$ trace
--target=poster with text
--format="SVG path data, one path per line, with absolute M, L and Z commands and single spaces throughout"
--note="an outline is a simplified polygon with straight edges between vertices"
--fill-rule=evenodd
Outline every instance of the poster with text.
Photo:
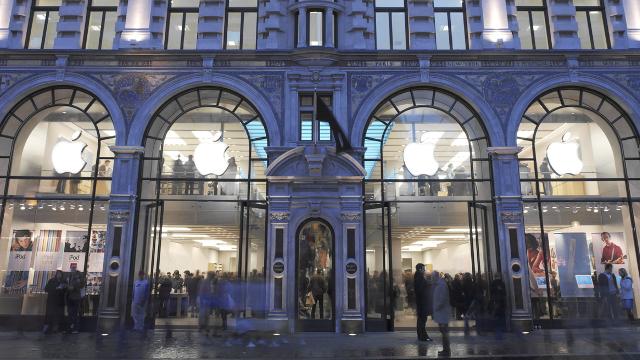
M 29 230 L 14 230 L 9 255 L 9 260 L 7 270 L 10 271 L 28 271 L 31 265 L 33 245 L 33 232 Z
M 31 252 L 33 248 L 33 232 L 29 230 L 14 230 L 11 245 L 10 251 L 17 251 L 24 252 L 26 251 Z
M 590 276 L 591 272 L 589 252 L 589 248 L 585 233 L 556 233 L 554 234 L 558 263 L 558 275 L 560 283 L 560 292 L 563 298 L 572 297 L 593 297 L 595 292 L 591 289 L 579 286 L 576 275 Z
M 79 271 L 84 271 L 85 259 L 85 253 L 79 252 L 73 252 L 69 253 L 65 252 L 63 255 L 62 271 L 67 272 L 71 271 L 72 267 Z
M 66 231 L 64 250 L 65 253 L 69 252 L 74 253 L 72 252 L 82 253 L 88 250 L 89 243 L 88 238 L 87 232 L 83 231 Z
M 628 268 L 628 254 L 623 232 L 603 232 L 599 233 L 591 233 L 591 239 L 593 250 L 593 255 L 595 262 L 595 268 L 598 273 L 604 272 L 604 268 L 607 263 L 611 263 L 613 266 L 613 272 L 617 275 L 618 269 L 623 267 Z
M 532 297 L 547 297 L 545 267 L 545 259 L 544 255 L 542 237 L 540 233 L 525 233 L 525 240 L 527 259 L 529 270 L 531 294 Z M 545 237 L 546 241 L 547 257 L 547 261 L 551 290 L 552 294 L 556 293 L 559 285 L 559 281 L 557 277 L 557 258 L 555 240 Z

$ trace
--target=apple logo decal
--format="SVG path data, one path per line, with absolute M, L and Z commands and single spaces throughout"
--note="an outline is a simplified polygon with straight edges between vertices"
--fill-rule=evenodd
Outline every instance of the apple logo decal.
M 70 141 L 66 139 L 62 138 L 55 144 L 52 150 L 51 158 L 55 171 L 60 174 L 66 173 L 77 174 L 83 170 L 87 163 L 83 156 L 83 152 L 88 145 L 77 140 L 81 137 L 81 131 L 77 131 L 73 133 Z
M 435 175 L 439 168 L 439 165 L 434 156 L 435 144 L 433 141 L 429 141 L 428 133 L 423 133 L 421 137 L 421 143 L 411 143 L 406 146 L 403 153 L 404 164 L 412 175 L 415 176 L 426 175 L 431 176 Z
M 194 163 L 199 173 L 203 175 L 208 175 L 212 174 L 218 176 L 224 174 L 229 165 L 228 161 L 229 157 L 227 153 L 228 145 L 221 141 L 222 133 L 218 131 L 211 139 L 199 144 L 194 151 Z
M 547 157 L 552 171 L 559 176 L 567 174 L 576 175 L 580 174 L 583 168 L 583 163 L 580 157 L 579 150 L 580 144 L 571 137 L 571 133 L 567 132 L 562 137 L 562 141 L 550 144 L 547 149 Z

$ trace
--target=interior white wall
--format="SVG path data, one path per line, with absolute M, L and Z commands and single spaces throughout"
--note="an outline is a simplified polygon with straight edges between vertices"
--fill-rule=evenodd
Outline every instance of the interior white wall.
M 423 256 L 422 261 L 425 264 L 432 264 L 433 270 L 445 273 L 453 274 L 461 272 L 470 272 L 472 271 L 470 248 L 468 242 L 463 244 L 455 245 L 440 249 L 430 249 L 422 252 Z
M 170 271 L 179 270 L 181 273 L 187 270 L 194 272 L 198 270 L 206 272 L 208 268 L 208 263 L 216 263 L 220 260 L 219 251 L 215 249 L 199 247 L 192 242 L 186 242 L 182 243 L 169 241 L 163 243 L 161 249 L 160 270 L 165 273 Z

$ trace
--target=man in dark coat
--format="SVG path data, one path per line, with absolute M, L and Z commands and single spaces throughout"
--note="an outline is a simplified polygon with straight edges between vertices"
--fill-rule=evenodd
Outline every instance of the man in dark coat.
M 421 263 L 416 264 L 416 271 L 414 275 L 414 284 L 416 304 L 417 320 L 417 335 L 419 341 L 433 341 L 428 335 L 426 329 L 426 325 L 427 317 L 432 314 L 432 297 L 431 284 L 425 277 L 425 266 Z

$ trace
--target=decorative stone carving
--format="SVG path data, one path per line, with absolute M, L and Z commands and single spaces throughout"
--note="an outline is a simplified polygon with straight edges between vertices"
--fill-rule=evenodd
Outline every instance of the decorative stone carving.
M 289 220 L 290 213 L 285 211 L 273 211 L 270 213 L 271 221 L 274 222 L 288 222 Z
M 393 75 L 385 75 L 378 73 L 374 74 L 364 74 L 352 75 L 350 78 L 350 86 L 349 90 L 350 94 L 351 104 L 350 103 L 352 114 L 358 108 L 362 101 L 369 93 L 373 89 L 383 82 L 391 77 Z
M 500 213 L 503 224 L 504 223 L 521 223 L 522 221 L 522 213 L 519 211 L 503 211 Z
M 132 119 L 135 113 L 142 103 L 148 99 L 151 93 L 163 83 L 174 77 L 174 75 L 151 75 L 144 73 L 139 73 L 116 74 L 103 74 L 95 76 L 100 80 L 113 92 L 115 98 L 118 102 L 123 110 L 128 120 Z
M 4 93 L 7 89 L 16 83 L 25 78 L 29 75 L 25 73 L 1 73 L 0 76 L 0 93 Z
M 361 213 L 359 212 L 345 212 L 341 213 L 341 218 L 343 222 L 360 222 L 361 220 Z
M 113 222 L 124 222 L 128 221 L 130 215 L 130 211 L 128 210 L 113 210 L 111 211 L 110 212 L 110 220 Z
M 268 99 L 279 118 L 283 118 L 284 108 L 283 110 L 284 87 L 284 82 L 282 74 L 276 74 L 264 75 L 264 73 L 251 73 L 245 74 L 239 76 L 245 79 L 254 86 Z

